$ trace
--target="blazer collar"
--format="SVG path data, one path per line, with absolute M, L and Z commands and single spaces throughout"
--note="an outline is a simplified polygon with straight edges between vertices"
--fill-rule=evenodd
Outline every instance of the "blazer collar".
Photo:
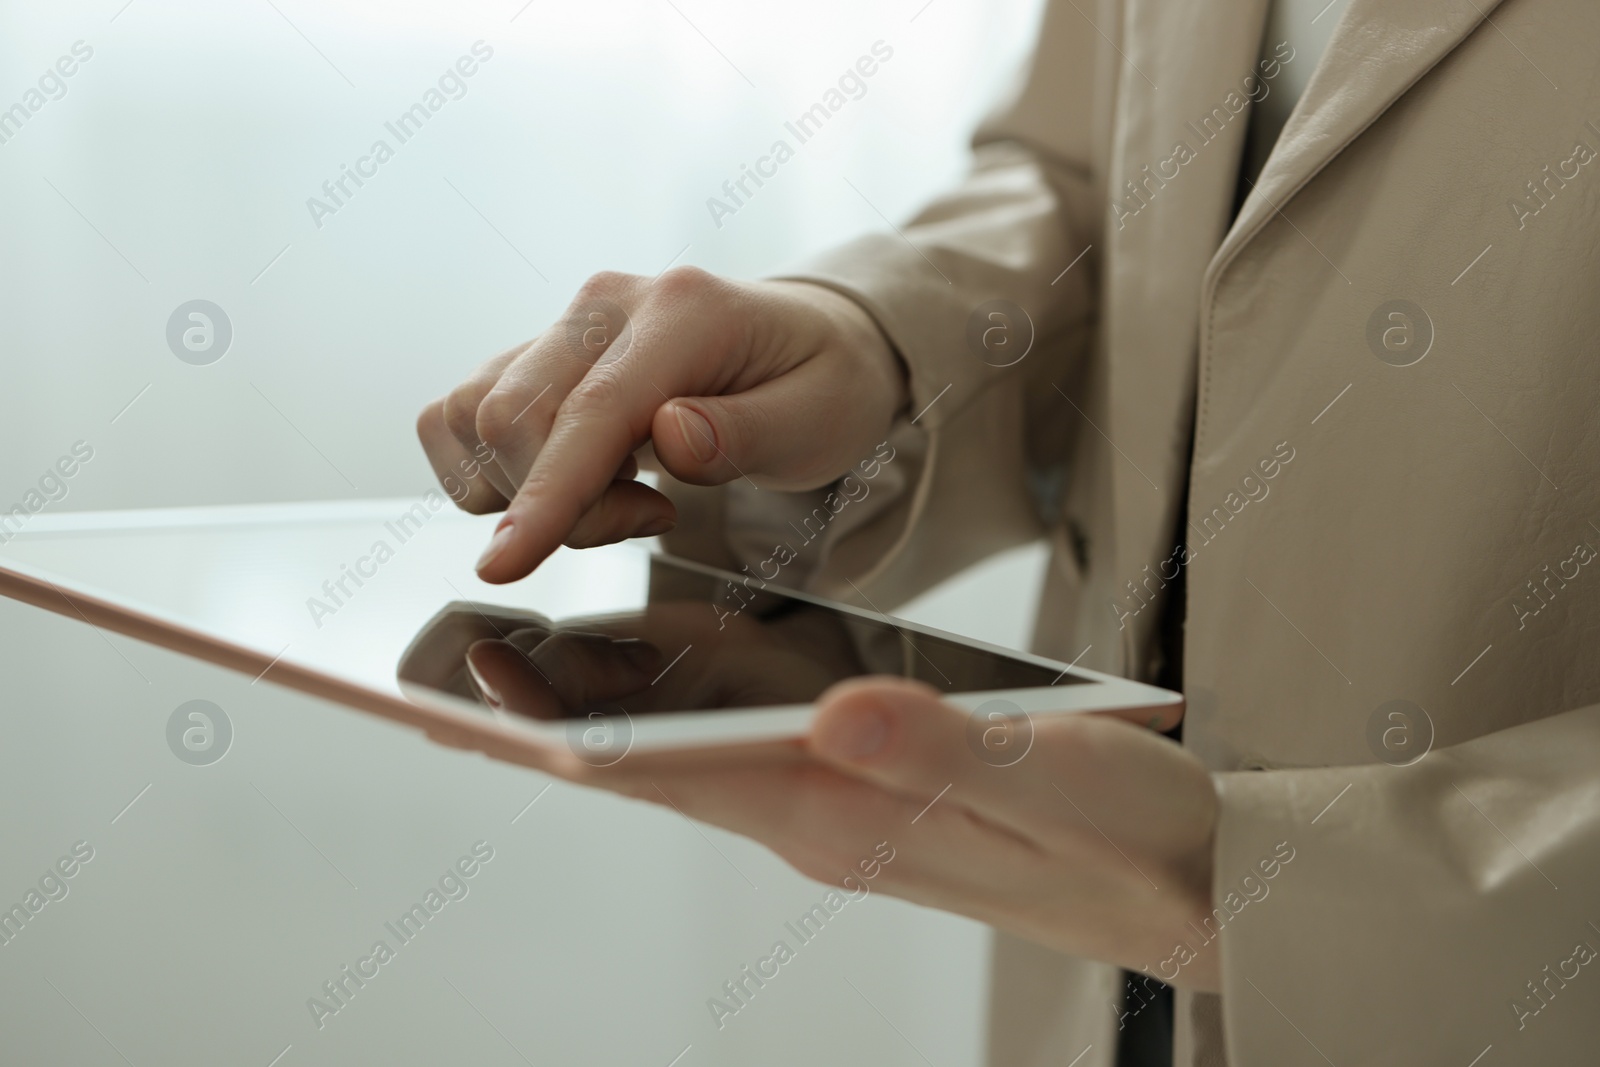
M 1434 66 L 1489 17 L 1502 0 L 1347 0 L 1349 5 L 1333 33 L 1326 52 L 1280 136 L 1254 186 L 1208 267 L 1205 291 L 1209 294 L 1220 269 L 1316 174 Z

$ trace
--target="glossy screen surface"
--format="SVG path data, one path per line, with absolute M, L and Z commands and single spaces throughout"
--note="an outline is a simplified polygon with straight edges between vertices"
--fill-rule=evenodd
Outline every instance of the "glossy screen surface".
M 0 560 L 18 562 L 66 583 L 169 616 L 278 660 L 301 664 L 387 694 L 401 694 L 400 675 L 408 684 L 537 719 L 575 718 L 626 711 L 630 715 L 805 704 L 837 680 L 865 673 L 916 678 L 948 693 L 1094 683 L 1088 678 L 917 631 L 882 616 L 864 617 L 680 565 L 636 545 L 559 552 L 529 578 L 505 587 L 478 582 L 472 567 L 493 528 L 494 518 L 463 516 L 440 495 L 405 500 L 37 517 L 0 547 Z

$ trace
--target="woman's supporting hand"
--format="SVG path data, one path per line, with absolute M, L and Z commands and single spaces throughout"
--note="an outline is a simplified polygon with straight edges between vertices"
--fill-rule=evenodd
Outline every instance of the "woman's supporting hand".
M 1215 991 L 1220 971 L 1215 946 L 1175 954 L 1175 945 L 1205 945 L 1198 932 L 1211 917 L 1212 848 L 1217 802 L 1211 777 L 1197 759 L 1160 734 L 1107 714 L 1035 715 L 1027 755 L 1003 767 L 984 750 L 970 714 L 945 703 L 929 686 L 898 679 L 868 678 L 839 683 L 822 696 L 807 745 L 808 759 L 787 764 L 642 773 L 626 759 L 604 774 L 581 770 L 577 779 L 660 804 L 760 841 L 809 877 L 836 885 L 883 841 L 897 854 L 874 881 L 874 888 L 923 905 L 956 912 L 1065 952 L 1153 973 L 1179 986 Z

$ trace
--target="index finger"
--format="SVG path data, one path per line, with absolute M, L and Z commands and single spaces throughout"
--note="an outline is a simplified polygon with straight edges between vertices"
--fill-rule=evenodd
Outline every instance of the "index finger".
M 625 388 L 610 383 L 590 385 L 588 378 L 571 392 L 559 411 L 549 439 L 508 507 L 477 566 L 478 576 L 489 583 L 505 583 L 527 576 L 568 538 L 584 514 L 597 503 L 611 485 L 619 468 L 642 440 L 661 397 L 640 396 L 637 387 Z
M 509 506 L 476 569 L 484 581 L 503 584 L 526 576 L 567 540 L 585 513 L 602 499 L 625 460 L 649 438 L 651 422 L 658 408 L 673 396 L 697 395 L 689 361 L 726 349 L 727 341 L 704 323 L 711 315 L 671 320 L 668 329 L 635 338 L 627 353 L 614 361 L 601 360 L 572 390 L 559 407 L 548 439 Z

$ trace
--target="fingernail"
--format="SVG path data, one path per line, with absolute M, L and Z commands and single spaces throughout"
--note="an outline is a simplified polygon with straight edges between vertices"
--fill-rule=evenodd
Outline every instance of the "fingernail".
M 889 718 L 883 711 L 873 708 L 842 716 L 835 716 L 827 720 L 824 728 L 814 739 L 814 743 L 824 756 L 843 761 L 859 761 L 875 755 L 884 749 L 890 733 Z
M 514 531 L 514 525 L 510 519 L 505 519 L 501 523 L 484 552 L 476 564 L 476 568 L 480 573 L 496 559 L 512 538 Z
M 614 639 L 613 644 L 626 658 L 633 667 L 642 674 L 649 674 L 660 666 L 662 657 L 659 649 L 649 642 L 636 638 Z
M 675 528 L 675 520 L 663 516 L 650 521 L 635 531 L 633 537 L 653 537 L 661 535 Z
M 682 434 L 690 450 L 697 460 L 703 463 L 711 461 L 717 453 L 713 431 L 708 421 L 697 412 L 681 403 L 677 408 L 677 412 Z
M 475 685 L 486 704 L 493 708 L 498 709 L 503 706 L 502 698 L 498 692 L 485 678 L 474 663 L 470 653 L 465 658 L 466 666 Z

